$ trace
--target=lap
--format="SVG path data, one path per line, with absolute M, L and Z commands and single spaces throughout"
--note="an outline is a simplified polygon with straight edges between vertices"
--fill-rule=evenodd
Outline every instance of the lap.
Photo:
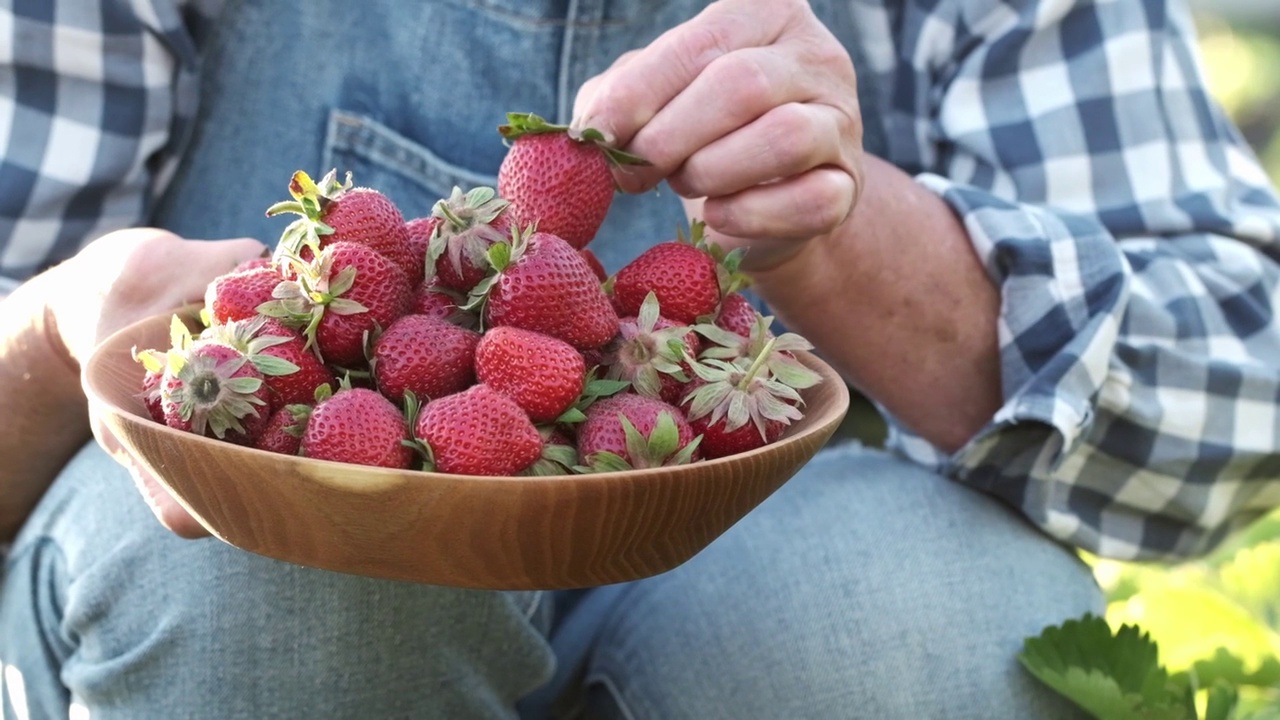
M 253 555 L 214 540 L 182 541 L 158 526 L 123 470 L 91 444 L 68 466 L 14 544 L 0 591 L 0 661 L 10 668 L 5 677 L 20 676 L 31 717 L 66 716 L 69 702 L 84 704 L 94 717 L 402 717 L 417 716 L 512 717 L 515 699 L 545 681 L 553 661 L 544 636 L 531 620 L 537 593 L 494 593 L 376 580 L 304 568 Z
M 696 557 L 670 573 L 616 588 L 607 602 L 582 601 L 576 609 L 578 627 L 592 626 L 593 643 L 586 663 L 587 697 L 599 715 L 635 718 L 919 718 L 1078 717 L 1070 707 L 1027 675 L 1015 661 L 1024 639 L 1050 624 L 1103 608 L 1102 597 L 1087 568 L 1072 552 L 1051 541 L 998 502 L 908 463 L 850 444 L 822 453 L 788 484 Z M 566 640 L 557 636 L 557 649 L 565 653 Z

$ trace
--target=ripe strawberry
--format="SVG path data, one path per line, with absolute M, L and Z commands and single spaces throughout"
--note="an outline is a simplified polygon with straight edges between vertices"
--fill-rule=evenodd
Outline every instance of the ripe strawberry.
M 512 215 L 508 211 L 509 202 L 497 197 L 493 189 L 488 187 L 477 187 L 465 193 L 455 186 L 449 198 L 438 201 L 433 209 L 433 217 L 438 219 L 430 239 L 426 261 L 442 286 L 467 294 L 490 273 L 490 266 L 487 257 L 488 248 L 496 242 L 510 240 Z
M 478 333 L 429 316 L 410 314 L 398 319 L 376 338 L 371 347 L 370 363 L 377 386 L 383 395 L 396 402 L 402 401 L 407 390 L 423 401 L 459 392 L 475 383 L 474 354 L 481 337 Z
M 221 323 L 252 318 L 258 315 L 258 306 L 273 300 L 273 290 L 283 279 L 279 272 L 270 267 L 257 267 L 246 270 L 236 271 L 219 276 L 209 283 L 206 290 L 204 302 L 213 324 Z
M 424 276 L 422 256 L 413 254 L 403 216 L 393 201 L 377 190 L 363 187 L 353 187 L 350 173 L 346 174 L 345 182 L 338 183 L 335 170 L 325 175 L 317 185 L 303 170 L 295 172 L 289 185 L 289 191 L 294 200 L 278 203 L 267 210 L 268 216 L 289 213 L 301 215 L 283 232 L 276 254 L 277 262 L 284 266 L 288 257 L 309 260 L 312 253 L 333 243 L 350 242 L 366 245 L 394 262 L 414 285 Z
M 441 218 L 433 216 L 425 216 L 408 220 L 405 224 L 405 228 L 411 253 L 416 260 L 422 264 L 425 271 L 430 241 Z
M 427 278 L 414 289 L 410 313 L 435 317 L 463 327 L 473 328 L 478 324 L 478 320 L 473 314 L 461 309 L 465 301 L 463 296 L 438 284 L 438 278 Z
M 326 246 L 311 263 L 297 265 L 299 271 L 297 279 L 283 282 L 275 293 L 278 299 L 261 308 L 263 314 L 282 319 L 287 325 L 303 327 L 309 350 L 313 344 L 323 361 L 345 367 L 355 367 L 364 362 L 364 336 L 378 328 L 384 328 L 406 313 L 412 300 L 410 282 L 397 265 L 367 246 L 349 242 L 336 242 Z
M 541 333 L 508 326 L 498 326 L 484 334 L 475 349 L 475 372 L 478 380 L 516 401 L 535 423 L 552 422 L 573 405 L 581 394 L 584 386 L 586 369 L 583 357 L 573 346 L 561 340 Z
M 578 452 L 590 471 L 599 472 L 646 468 L 689 463 L 698 458 L 698 448 L 700 441 L 679 409 L 659 399 L 627 393 L 601 399 L 586 409 L 586 419 L 578 429 Z
M 244 354 L 226 345 L 205 341 L 170 350 L 166 369 L 161 385 L 161 402 L 165 423 L 171 427 L 244 445 L 251 444 L 264 428 L 272 410 L 271 398 L 262 375 Z
M 566 433 L 554 426 L 547 425 L 537 427 L 543 442 L 543 450 L 538 460 L 525 470 L 524 474 L 535 476 L 551 476 L 572 474 L 579 461 L 576 447 L 572 438 Z
M 509 113 L 506 124 L 499 127 L 499 131 L 510 147 L 499 169 L 498 194 L 512 203 L 521 229 L 535 224 L 538 230 L 559 236 L 576 248 L 584 248 L 595 236 L 607 215 L 615 190 L 612 167 L 625 164 L 646 164 L 643 160 L 606 146 L 602 134 L 594 130 L 572 131 L 566 126 L 552 124 L 535 114 Z
M 732 292 L 725 295 L 715 318 L 715 325 L 746 338 L 750 336 L 761 315 L 744 295 L 738 292 Z
M 621 318 L 618 337 L 608 346 L 605 378 L 629 381 L 636 394 L 663 399 L 670 404 L 678 404 L 691 377 L 684 358 L 696 358 L 702 343 L 689 326 L 674 323 L 661 316 L 656 294 L 650 293 L 641 306 L 638 317 Z
M 583 258 L 561 238 L 542 232 L 527 234 L 515 232 L 511 244 L 497 243 L 490 250 L 490 261 L 496 272 L 474 289 L 471 307 L 483 306 L 483 316 L 488 326 L 509 325 L 547 334 L 565 341 L 581 350 L 601 347 L 614 337 L 618 329 L 618 318 L 601 285 Z
M 637 315 L 645 297 L 651 292 L 657 295 L 665 317 L 677 323 L 692 324 L 715 313 L 723 295 L 733 292 L 745 285 L 747 279 L 736 271 L 742 253 L 722 254 L 717 247 L 706 242 L 703 236 L 704 225 L 700 222 L 694 222 L 688 239 L 681 233 L 678 239 L 652 246 L 617 272 L 613 285 L 614 302 L 622 315 Z
M 388 399 L 371 389 L 343 387 L 327 398 L 323 393 L 312 411 L 301 439 L 300 452 L 304 457 L 387 468 L 410 468 L 414 457 L 413 450 L 404 442 L 409 439 L 405 418 L 397 407 Z
M 158 423 L 166 423 L 162 406 L 161 387 L 167 362 L 167 354 L 154 350 L 144 350 L 140 351 L 135 347 L 133 351 L 134 359 L 144 365 L 145 371 L 139 396 L 150 417 Z
M 428 455 L 428 466 L 440 472 L 465 475 L 508 476 L 519 474 L 538 460 L 542 452 L 542 440 L 538 431 L 523 410 L 511 399 L 484 384 L 477 384 L 464 391 L 431 401 L 422 408 L 415 425 L 415 435 Z
M 300 332 L 275 318 L 260 315 L 248 320 L 234 321 L 207 329 L 202 336 L 230 346 L 245 354 L 258 370 L 262 372 L 276 406 L 313 403 L 316 390 L 321 385 L 333 385 L 336 381 L 334 374 L 317 356 L 306 349 L 306 341 Z
M 601 283 L 607 282 L 608 278 L 607 272 L 598 257 L 589 249 L 584 248 L 579 250 L 580 255 L 585 259 L 592 270 Z
M 270 417 L 263 431 L 252 446 L 258 449 L 288 455 L 298 455 L 303 431 L 310 416 L 311 407 L 304 404 L 294 404 L 280 407 Z
M 797 390 L 817 384 L 821 377 L 796 362 L 801 372 L 788 365 L 781 374 L 775 374 L 772 369 L 781 357 L 777 349 L 778 338 L 768 341 L 756 357 L 748 356 L 731 361 L 709 358 L 693 363 L 692 368 L 697 375 L 696 386 L 683 401 L 690 424 L 703 435 L 702 451 L 709 458 L 723 457 L 761 447 L 778 439 L 790 423 L 803 417 L 798 407 L 803 402 Z
M 231 272 L 243 272 L 260 268 L 264 268 L 277 269 L 271 257 L 259 257 L 243 261 L 234 268 Z

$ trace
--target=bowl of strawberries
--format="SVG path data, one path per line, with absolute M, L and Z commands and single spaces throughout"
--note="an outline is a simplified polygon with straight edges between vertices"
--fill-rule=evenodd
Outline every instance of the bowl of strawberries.
M 612 189 L 611 163 L 636 161 L 532 116 L 511 116 L 503 131 L 511 145 L 496 188 L 457 189 L 427 217 L 405 219 L 389 198 L 331 174 L 316 182 L 300 171 L 289 184 L 290 198 L 268 212 L 296 214 L 271 257 L 246 264 L 210 282 L 203 305 L 143 320 L 106 340 L 85 366 L 85 385 L 95 410 L 124 446 L 216 537 L 244 550 L 303 565 L 361 575 L 461 587 L 499 589 L 576 588 L 631 580 L 668 571 L 696 554 L 794 475 L 831 438 L 850 402 L 844 381 L 794 333 L 778 332 L 743 296 L 737 258 L 706 242 L 696 221 L 676 238 L 658 242 L 609 278 L 586 246 L 602 219 L 560 218 L 522 194 L 528 172 L 544 172 L 551 161 L 571 164 L 562 192 L 579 199 L 595 191 L 607 209 Z

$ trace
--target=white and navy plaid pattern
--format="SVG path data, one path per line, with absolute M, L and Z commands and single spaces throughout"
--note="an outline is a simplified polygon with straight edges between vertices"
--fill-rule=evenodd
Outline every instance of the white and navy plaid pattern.
M 949 458 L 895 423 L 891 447 L 1011 503 L 1054 537 L 1109 557 L 1150 558 L 1196 554 L 1280 501 L 1280 325 L 1274 316 L 1280 272 L 1280 203 L 1242 141 L 1207 95 L 1196 61 L 1191 18 L 1160 0 L 850 0 L 881 116 L 873 119 L 887 157 L 947 200 L 963 218 L 979 257 L 1004 294 L 1000 330 L 1006 405 L 978 438 Z M 0 277 L 15 285 L 108 229 L 142 222 L 179 150 L 196 98 L 189 92 L 196 55 L 175 0 L 108 1 L 4 0 L 0 16 Z
M 146 0 L 93 2 L 61 0 L 3 0 L 0 11 L 0 294 L 45 268 L 75 253 L 84 243 L 108 231 L 143 223 L 174 159 L 196 102 L 196 47 L 187 30 L 181 13 L 202 10 L 207 3 Z
M 999 327 L 1005 404 L 987 428 L 950 458 L 894 422 L 889 443 L 906 455 L 1010 502 L 1051 535 L 1104 556 L 1142 560 L 1198 554 L 1280 502 L 1280 326 L 1275 315 L 1280 295 L 1280 203 L 1250 151 L 1209 97 L 1197 64 L 1193 23 L 1185 8 L 1160 0 L 967 0 L 891 8 L 857 0 L 862 23 L 882 34 L 866 49 L 885 108 L 888 154 L 956 208 L 1004 302 Z

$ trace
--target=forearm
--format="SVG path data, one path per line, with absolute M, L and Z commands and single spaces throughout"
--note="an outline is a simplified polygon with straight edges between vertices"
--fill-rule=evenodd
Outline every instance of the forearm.
M 901 171 L 876 157 L 866 158 L 866 187 L 852 216 L 832 234 L 807 243 L 800 253 L 773 269 L 755 274 L 756 288 L 787 327 L 805 336 L 855 387 L 882 404 L 904 424 L 945 451 L 955 450 L 973 436 L 999 408 L 1002 400 L 997 332 L 1000 296 L 980 264 L 965 231 L 950 207 Z
M 32 509 L 66 462 L 90 437 L 86 402 L 81 390 L 77 367 L 61 348 L 49 341 L 55 331 L 43 300 L 54 282 L 56 270 L 33 279 L 0 301 L 0 415 L 5 418 L 5 432 L 0 433 L 0 542 L 12 539 Z

